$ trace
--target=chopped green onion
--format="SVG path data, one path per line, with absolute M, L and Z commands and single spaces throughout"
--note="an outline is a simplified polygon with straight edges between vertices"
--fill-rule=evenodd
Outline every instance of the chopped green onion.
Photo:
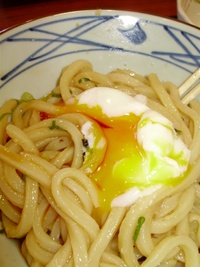
M 145 221 L 145 217 L 142 216 L 138 218 L 137 224 L 134 234 L 133 239 L 135 243 L 139 235 L 140 230 L 142 226 Z
M 79 79 L 78 83 L 80 83 L 90 81 L 90 79 L 88 78 L 82 78 L 80 79 Z
M 26 102 L 29 101 L 34 100 L 34 97 L 32 96 L 33 95 L 27 92 L 26 92 L 22 94 L 21 99 L 21 100 Z
M 181 130 L 175 129 L 176 133 L 179 135 L 183 134 L 182 133 L 182 131 Z
M 56 121 L 54 120 L 53 119 L 52 124 L 49 128 L 51 130 L 52 130 L 58 127 L 56 124 Z
M 62 130 L 62 128 L 60 128 L 60 127 L 56 125 L 56 121 L 54 120 L 53 119 L 52 124 L 49 128 L 50 130 L 57 129 Z
M 10 112 L 6 112 L 8 113 L 3 113 L 0 117 L 0 122 L 5 116 L 13 114 Z
M 53 92 L 52 97 L 59 98 L 61 98 L 61 94 L 59 92 L 58 94 L 54 93 Z

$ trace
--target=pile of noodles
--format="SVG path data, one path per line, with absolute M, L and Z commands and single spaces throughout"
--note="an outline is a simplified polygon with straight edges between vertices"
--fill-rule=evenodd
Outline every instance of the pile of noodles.
M 35 99 L 26 93 L 22 100 L 9 99 L 0 109 L 0 204 L 2 225 L 5 233 L 9 238 L 21 239 L 21 251 L 29 266 L 46 267 L 64 266 L 87 267 L 155 267 L 176 266 L 199 267 L 200 261 L 199 249 L 200 245 L 200 105 L 199 101 L 193 101 L 187 106 L 181 102 L 178 90 L 171 82 L 160 82 L 156 74 L 150 74 L 144 77 L 130 70 L 124 70 L 118 69 L 105 75 L 94 71 L 91 64 L 84 60 L 79 60 L 66 67 L 62 73 L 57 86 L 50 94 L 41 99 Z M 101 225 L 94 218 L 95 210 L 98 206 L 98 193 L 96 187 L 87 174 L 84 164 L 82 135 L 80 128 L 88 119 L 85 115 L 77 113 L 71 114 L 62 114 L 62 108 L 58 104 L 90 88 L 99 86 L 111 87 L 125 92 L 130 95 L 142 94 L 147 96 L 148 100 L 147 105 L 165 116 L 173 123 L 174 127 L 191 152 L 190 164 L 186 179 L 177 186 L 164 186 L 151 195 L 140 198 L 130 207 L 113 207 L 108 214 L 104 214 Z M 142 225 L 138 226 L 139 218 L 145 219 Z M 137 239 L 132 238 L 137 230 Z M 98 157 L 92 160 L 98 164 Z

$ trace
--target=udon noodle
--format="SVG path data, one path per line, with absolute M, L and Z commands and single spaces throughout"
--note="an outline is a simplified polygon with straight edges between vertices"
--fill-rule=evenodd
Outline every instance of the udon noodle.
M 21 251 L 29 266 L 45 266 L 52 267 L 59 266 L 92 267 L 155 267 L 176 266 L 199 267 L 200 263 L 200 108 L 200 102 L 194 100 L 187 106 L 181 102 L 177 86 L 169 82 L 161 82 L 155 73 L 144 77 L 130 70 L 117 69 L 107 74 L 102 74 L 94 71 L 89 61 L 79 60 L 63 69 L 58 83 L 55 89 L 46 96 L 35 100 L 32 95 L 25 93 L 20 100 L 10 99 L 3 104 L 0 111 L 0 204 L 2 225 L 5 233 L 9 238 L 19 239 L 21 244 Z M 147 106 L 151 109 L 155 110 L 170 120 L 180 137 L 191 152 L 189 165 L 185 179 L 175 185 L 166 185 L 161 187 L 153 193 L 139 198 L 130 206 L 114 206 L 104 212 L 97 213 L 99 202 L 99 188 L 91 178 L 91 174 L 98 168 L 102 161 L 101 149 L 97 151 L 85 161 L 85 151 L 87 143 L 80 129 L 91 120 L 88 116 L 79 112 L 66 112 L 65 106 L 68 100 L 93 87 L 107 87 L 120 90 L 131 96 L 142 95 L 147 96 Z

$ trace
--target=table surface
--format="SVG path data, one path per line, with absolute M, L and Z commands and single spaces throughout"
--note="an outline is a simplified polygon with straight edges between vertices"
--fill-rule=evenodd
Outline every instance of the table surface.
M 3 31 L 11 27 L 13 27 L 23 23 L 27 21 L 47 16 L 70 11 L 82 10 L 99 9 L 109 9 L 124 10 L 133 11 L 151 14 L 169 18 L 169 17 L 176 18 L 177 11 L 176 8 L 176 0 L 112 0 L 0 0 L 0 31 Z

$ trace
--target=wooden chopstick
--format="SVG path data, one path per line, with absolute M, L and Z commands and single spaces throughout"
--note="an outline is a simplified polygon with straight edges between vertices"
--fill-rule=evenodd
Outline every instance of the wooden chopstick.
M 199 95 L 200 95 L 200 84 L 197 84 L 196 86 L 192 88 L 190 92 L 185 95 L 181 100 L 183 103 L 187 105 L 190 101 L 194 99 Z
M 179 88 L 179 92 L 181 97 L 182 102 L 185 104 L 187 104 L 198 95 L 200 94 L 200 84 L 195 85 L 197 84 L 196 83 L 200 78 L 200 66 L 190 77 L 183 82 Z

